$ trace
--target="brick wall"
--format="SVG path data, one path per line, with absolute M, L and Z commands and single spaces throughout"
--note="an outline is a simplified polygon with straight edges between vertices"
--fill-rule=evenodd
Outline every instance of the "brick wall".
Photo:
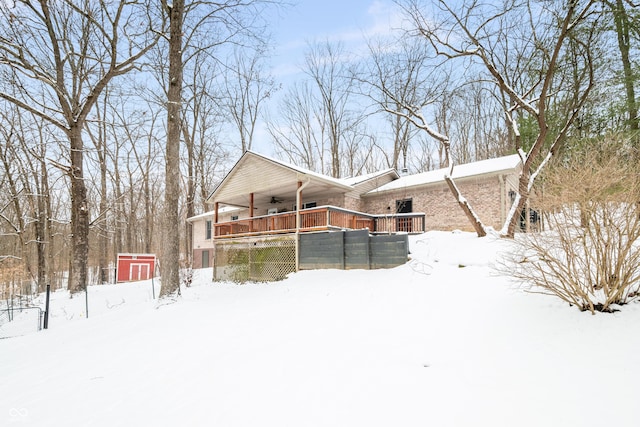
M 398 190 L 378 196 L 369 196 L 365 198 L 364 210 L 369 213 L 395 213 L 396 200 L 405 199 L 412 199 L 412 211 L 425 213 L 426 230 L 450 230 L 457 229 L 473 231 L 471 225 L 446 184 L 442 182 L 419 187 L 412 187 Z M 508 192 L 511 188 L 511 180 L 505 180 L 503 176 L 490 176 L 457 180 L 455 181 L 462 194 L 469 202 L 485 225 L 491 226 L 497 229 L 501 228 L 505 218 L 508 201 Z
M 210 248 L 202 249 L 193 249 L 193 259 L 192 268 L 197 269 L 203 268 L 203 261 L 206 255 L 208 259 L 208 266 L 211 267 L 213 266 L 213 261 L 214 249 L 212 245 Z

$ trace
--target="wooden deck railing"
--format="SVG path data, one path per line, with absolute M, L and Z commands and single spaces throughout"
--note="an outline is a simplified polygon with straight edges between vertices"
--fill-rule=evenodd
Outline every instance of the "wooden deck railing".
M 395 233 L 399 232 L 414 233 L 420 233 L 426 231 L 425 215 L 421 213 L 410 213 L 406 214 L 400 214 L 376 216 L 375 233 Z
M 348 210 L 331 206 L 324 206 L 300 211 L 300 232 L 334 229 L 368 229 L 372 232 L 390 233 L 395 232 L 404 232 L 415 233 L 425 231 L 424 214 L 401 214 L 384 216 L 372 215 Z M 296 231 L 296 212 L 287 212 L 276 214 L 242 219 L 233 221 L 214 224 L 214 237 L 219 238 L 269 234 L 290 233 Z

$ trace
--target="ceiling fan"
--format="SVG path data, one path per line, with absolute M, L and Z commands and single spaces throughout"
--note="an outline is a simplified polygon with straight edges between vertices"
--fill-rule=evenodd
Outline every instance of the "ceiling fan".
M 283 200 L 278 198 L 274 196 L 271 196 L 270 204 L 282 203 Z

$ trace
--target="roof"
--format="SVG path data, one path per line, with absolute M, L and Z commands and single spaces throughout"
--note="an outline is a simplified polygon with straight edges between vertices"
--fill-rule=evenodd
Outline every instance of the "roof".
M 344 178 L 341 180 L 348 185 L 355 186 L 361 183 L 387 174 L 391 174 L 395 173 L 396 177 L 398 176 L 396 170 L 392 168 L 367 174 L 352 177 Z
M 215 193 L 233 178 L 234 174 L 240 168 L 242 164 L 250 162 L 252 157 L 280 168 L 287 169 L 298 174 L 305 176 L 312 177 L 338 185 L 345 185 L 342 181 L 292 164 L 287 163 L 253 151 L 248 150 L 244 153 L 221 182 L 216 186 L 210 195 L 209 199 L 213 197 Z
M 515 171 L 521 163 L 519 155 L 515 154 L 498 158 L 479 161 L 471 163 L 455 166 L 451 175 L 452 179 L 493 174 L 498 174 L 502 172 Z M 444 181 L 444 177 L 449 174 L 450 168 L 443 168 L 441 169 L 405 176 L 384 185 L 367 193 L 367 195 L 372 195 L 405 188 L 427 185 Z
M 215 217 L 215 211 L 210 211 L 197 215 L 187 218 L 187 221 L 190 222 L 196 221 L 200 219 L 211 218 Z M 228 213 L 241 210 L 242 209 L 234 206 L 225 206 L 219 208 L 218 213 L 221 214 Z
M 220 209 L 248 209 L 252 205 L 256 211 L 276 208 L 284 210 L 295 209 L 296 195 L 300 183 L 304 183 L 302 192 L 306 201 L 321 200 L 341 194 L 357 197 L 374 195 L 390 191 L 442 182 L 449 169 L 443 169 L 400 177 L 394 168 L 358 176 L 340 179 L 331 177 L 251 151 L 246 151 L 208 197 L 207 203 L 219 203 Z M 456 166 L 452 178 L 460 178 L 505 172 L 514 172 L 521 165 L 518 154 Z M 212 216 L 211 211 L 191 218 L 193 220 Z
M 208 198 L 208 202 L 219 202 L 226 205 L 241 206 L 247 208 L 250 204 L 249 195 L 252 194 L 254 198 L 254 206 L 261 206 L 268 205 L 271 200 L 276 200 L 284 206 L 290 204 L 295 198 L 298 182 L 306 182 L 304 192 L 307 197 L 318 197 L 322 194 L 334 193 L 345 193 L 350 191 L 354 188 L 342 180 L 328 176 L 260 154 L 250 151 L 246 151 L 225 177 L 216 187 Z

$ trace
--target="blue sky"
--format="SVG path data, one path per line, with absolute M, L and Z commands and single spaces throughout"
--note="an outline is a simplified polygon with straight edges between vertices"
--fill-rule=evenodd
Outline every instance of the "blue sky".
M 278 16 L 274 16 L 270 22 L 274 48 L 271 59 L 271 74 L 281 87 L 262 108 L 272 117 L 277 116 L 278 104 L 281 98 L 286 95 L 288 87 L 296 81 L 306 78 L 302 69 L 304 65 L 304 57 L 310 43 L 327 41 L 342 43 L 345 51 L 363 55 L 367 53 L 367 39 L 374 35 L 382 35 L 389 34 L 393 28 L 398 28 L 400 22 L 398 8 L 391 0 L 328 0 L 324 1 L 306 0 L 298 0 L 297 4 L 282 8 Z M 273 155 L 272 138 L 261 121 L 256 130 L 254 149 L 268 155 Z
M 396 7 L 391 2 L 380 0 L 336 0 L 320 1 L 302 0 L 284 11 L 283 21 L 276 30 L 280 33 L 281 38 L 290 39 L 340 34 L 346 34 L 376 25 L 382 19 L 386 9 Z
M 272 30 L 276 45 L 274 60 L 276 67 L 274 71 L 275 76 L 297 72 L 304 59 L 304 53 L 309 42 L 318 41 L 341 41 L 348 50 L 356 50 L 365 46 L 366 35 L 388 33 L 392 27 L 397 26 L 398 19 L 397 6 L 390 1 L 384 0 L 329 0 L 325 1 L 301 0 L 296 4 L 286 8 L 280 13 L 280 18 L 275 20 Z

